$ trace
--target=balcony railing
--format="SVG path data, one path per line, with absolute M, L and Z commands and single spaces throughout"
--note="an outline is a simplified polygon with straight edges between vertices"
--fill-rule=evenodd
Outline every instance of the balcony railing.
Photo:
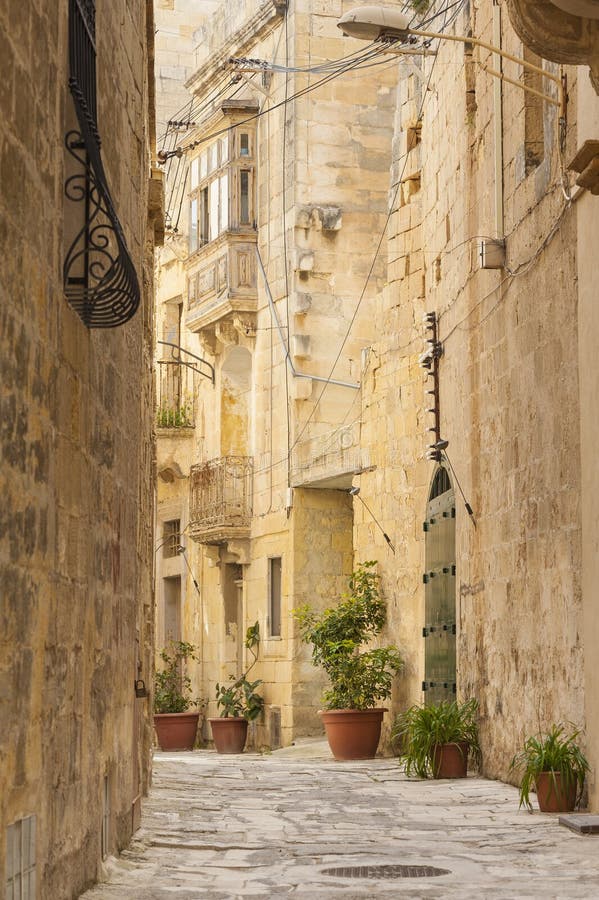
M 157 361 L 157 427 L 162 428 L 195 428 L 195 400 L 197 389 L 197 376 L 202 376 L 214 383 L 214 368 L 209 362 L 176 344 L 159 340 L 164 358 Z
M 253 463 L 252 457 L 228 456 L 192 466 L 190 472 L 190 533 L 193 539 L 200 543 L 213 544 L 223 543 L 228 540 L 249 537 L 252 512 Z
M 156 423 L 159 428 L 193 428 L 195 424 L 195 371 L 177 361 L 167 360 L 157 360 L 157 414 Z

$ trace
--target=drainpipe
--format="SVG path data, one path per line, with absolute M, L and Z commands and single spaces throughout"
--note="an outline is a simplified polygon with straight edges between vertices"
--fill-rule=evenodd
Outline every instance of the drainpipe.
M 493 83 L 494 134 L 495 194 L 495 236 L 501 242 L 504 238 L 504 202 L 503 179 L 503 125 L 502 102 L 502 79 L 496 78 Z M 492 10 L 492 41 L 495 47 L 501 48 L 501 8 L 498 2 L 494 0 Z M 502 72 L 502 58 L 497 54 L 493 54 L 493 66 L 496 71 Z

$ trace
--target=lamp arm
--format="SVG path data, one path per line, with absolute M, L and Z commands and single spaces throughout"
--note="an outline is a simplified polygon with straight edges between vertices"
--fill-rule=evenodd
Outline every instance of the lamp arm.
M 558 100 L 543 92 L 533 88 L 517 80 L 508 77 L 498 71 L 481 64 L 483 71 L 508 83 L 519 87 L 526 92 L 533 94 L 560 108 L 562 107 L 562 99 Z
M 507 78 L 500 73 L 482 66 L 489 73 L 521 88 L 526 91 L 536 94 L 560 107 L 563 116 L 565 113 L 565 93 L 561 78 L 530 62 L 478 38 L 440 33 L 429 32 L 422 30 L 409 28 L 407 34 L 426 38 L 446 40 L 480 47 L 511 61 L 521 65 L 528 70 L 541 75 L 557 85 L 560 100 L 558 101 L 548 95 L 527 86 L 518 81 Z
M 561 79 L 557 76 L 534 64 L 522 58 L 507 52 L 502 49 L 480 39 L 468 36 L 428 32 L 422 30 L 412 29 L 408 29 L 407 34 L 430 38 L 435 38 L 462 43 L 469 43 L 483 48 L 502 57 L 517 63 L 530 70 L 542 75 L 555 83 L 561 88 Z

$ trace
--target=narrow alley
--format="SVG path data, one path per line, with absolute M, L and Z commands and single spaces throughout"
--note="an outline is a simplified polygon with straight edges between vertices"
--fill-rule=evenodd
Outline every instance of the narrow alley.
M 518 810 L 518 791 L 510 785 L 478 778 L 443 782 L 407 780 L 394 758 L 340 764 L 332 761 L 323 742 L 310 743 L 265 755 L 220 756 L 212 751 L 156 754 L 153 787 L 145 806 L 142 826 L 128 851 L 106 868 L 109 881 L 83 894 L 84 900 L 229 900 L 291 896 L 313 900 L 321 898 L 519 898 L 596 898 L 599 894 L 599 837 L 577 835 L 558 824 L 558 817 Z

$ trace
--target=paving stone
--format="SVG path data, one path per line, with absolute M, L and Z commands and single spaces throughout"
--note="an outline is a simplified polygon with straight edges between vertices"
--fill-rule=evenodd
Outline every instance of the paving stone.
M 559 823 L 580 834 L 599 834 L 599 816 L 587 814 L 572 814 L 559 817 Z
M 589 844 L 560 826 L 558 817 L 518 810 L 518 790 L 502 783 L 469 777 L 465 782 L 407 780 L 395 761 L 375 759 L 366 763 L 336 763 L 325 753 L 302 758 L 290 753 L 222 757 L 209 750 L 189 754 L 156 754 L 152 792 L 144 804 L 142 828 L 128 852 L 108 865 L 107 880 L 82 896 L 88 900 L 255 900 L 287 897 L 302 900 L 421 898 L 425 900 L 478 900 L 543 898 L 547 900 L 595 900 L 599 895 L 599 854 L 589 852 Z M 429 866 L 448 870 L 449 874 L 435 877 L 351 878 L 323 874 L 326 869 L 383 866 Z M 311 753 L 304 744 L 297 752 Z

